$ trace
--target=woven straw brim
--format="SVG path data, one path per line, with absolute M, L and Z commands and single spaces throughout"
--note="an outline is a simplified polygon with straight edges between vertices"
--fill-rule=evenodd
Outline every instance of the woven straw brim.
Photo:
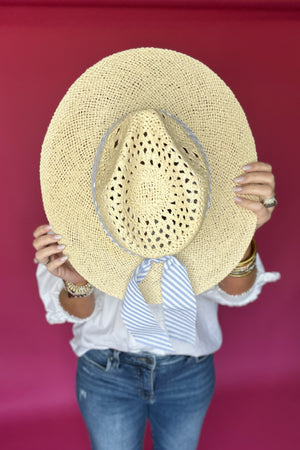
M 50 123 L 42 148 L 40 171 L 43 202 L 48 219 L 56 233 L 62 234 L 65 251 L 75 269 L 93 285 L 112 296 L 123 299 L 130 276 L 142 259 L 131 255 L 120 249 L 106 234 L 99 221 L 94 207 L 91 188 L 91 173 L 96 150 L 106 131 L 118 120 L 129 112 L 146 109 L 165 110 L 178 118 L 194 132 L 203 146 L 210 166 L 212 181 L 211 204 L 206 218 L 197 236 L 186 248 L 176 255 L 186 267 L 196 296 L 225 278 L 241 259 L 249 244 L 255 230 L 256 218 L 255 214 L 236 205 L 233 199 L 234 178 L 242 173 L 242 166 L 256 159 L 255 144 L 245 114 L 232 92 L 218 76 L 202 63 L 186 55 L 169 50 L 150 48 L 140 48 L 117 53 L 102 60 L 87 70 L 71 87 L 60 103 Z M 161 303 L 160 280 L 161 264 L 153 264 L 151 270 L 141 285 L 142 292 L 148 302 Z

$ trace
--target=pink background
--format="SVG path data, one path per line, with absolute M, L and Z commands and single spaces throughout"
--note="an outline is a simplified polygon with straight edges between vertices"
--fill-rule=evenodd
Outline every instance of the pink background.
M 0 90 L 1 138 L 1 231 L 2 241 L 1 264 L 1 298 L 0 447 L 7 450 L 84 450 L 89 448 L 87 434 L 76 404 L 74 387 L 76 358 L 68 344 L 71 334 L 71 326 L 49 326 L 44 319 L 44 310 L 37 291 L 33 261 L 32 234 L 34 228 L 45 221 L 39 187 L 39 154 L 46 128 L 59 101 L 69 86 L 86 68 L 111 53 L 133 47 L 144 46 L 166 47 L 186 53 L 204 62 L 220 75 L 230 86 L 245 109 L 256 140 L 259 160 L 271 162 L 276 175 L 279 204 L 270 223 L 257 232 L 257 240 L 260 253 L 267 269 L 281 271 L 282 280 L 265 288 L 258 301 L 240 309 L 220 307 L 220 315 L 224 336 L 223 348 L 216 354 L 217 383 L 216 392 L 205 423 L 199 449 L 205 450 L 291 450 L 299 447 L 300 364 L 299 359 L 299 191 L 297 192 L 299 174 L 299 83 L 300 1 L 214 1 L 210 2 L 173 0 L 155 1 L 110 1 L 89 1 L 82 7 L 83 1 L 0 1 L 0 45 L 1 53 Z M 145 449 L 151 449 L 149 431 L 145 441 Z

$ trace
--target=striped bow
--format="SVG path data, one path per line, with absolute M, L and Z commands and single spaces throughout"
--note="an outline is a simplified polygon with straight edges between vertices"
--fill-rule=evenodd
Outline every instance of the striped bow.
M 138 342 L 173 353 L 174 351 L 169 338 L 173 338 L 193 344 L 195 343 L 196 307 L 196 301 L 185 266 L 175 256 L 165 256 L 157 259 L 145 259 L 136 269 L 130 279 L 125 295 L 121 313 L 124 322 L 128 330 Z M 168 334 L 158 324 L 142 295 L 138 285 L 145 277 L 149 271 L 152 262 L 157 263 L 164 262 L 161 283 L 164 317 Z

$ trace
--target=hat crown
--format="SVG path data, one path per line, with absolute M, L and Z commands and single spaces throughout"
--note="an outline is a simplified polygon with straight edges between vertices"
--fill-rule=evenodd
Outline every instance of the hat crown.
M 200 148 L 177 121 L 166 113 L 154 110 L 142 110 L 128 114 L 115 125 L 102 144 L 102 151 L 95 182 L 95 196 L 100 217 L 109 236 L 122 248 L 141 257 L 154 258 L 177 253 L 190 243 L 199 230 L 206 213 L 210 187 L 208 169 Z

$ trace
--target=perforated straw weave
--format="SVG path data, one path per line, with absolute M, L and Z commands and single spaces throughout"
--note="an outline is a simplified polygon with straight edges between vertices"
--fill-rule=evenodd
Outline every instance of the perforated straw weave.
M 150 48 L 140 48 L 117 53 L 102 60 L 87 70 L 70 88 L 59 105 L 50 123 L 42 148 L 40 170 L 42 194 L 47 217 L 56 232 L 61 234 L 71 263 L 90 283 L 110 295 L 123 299 L 130 276 L 144 257 L 174 254 L 186 266 L 195 295 L 203 292 L 223 279 L 241 259 L 254 233 L 256 221 L 256 215 L 237 206 L 233 199 L 233 179 L 241 174 L 242 166 L 256 159 L 255 144 L 243 110 L 231 91 L 219 77 L 202 63 L 186 55 L 169 50 Z M 106 143 L 97 179 L 101 186 L 98 202 L 100 212 L 114 237 L 124 249 L 114 243 L 102 226 L 94 206 L 91 183 L 91 176 L 95 155 L 101 141 L 108 129 L 121 119 L 122 128 L 114 128 Z M 151 270 L 140 286 L 144 298 L 150 303 L 161 303 L 160 280 L 162 264 L 153 264 Z M 178 123 L 167 114 L 162 118 L 160 111 L 165 111 L 183 122 L 198 138 L 205 152 L 211 173 L 211 198 L 208 212 L 205 218 L 208 190 L 207 168 L 201 152 Z M 183 197 L 183 211 L 173 196 L 176 192 Z M 118 193 L 122 200 L 122 207 L 114 217 L 112 208 L 119 206 Z M 152 110 L 145 120 L 136 112 Z M 156 139 L 158 129 L 167 131 L 161 140 Z M 140 234 L 135 234 L 134 223 L 139 218 Z M 132 189 L 126 193 L 126 184 L 131 184 L 131 179 L 136 181 Z M 130 211 L 126 205 L 126 200 L 131 202 Z M 187 232 L 181 233 L 182 225 Z M 119 225 L 126 222 L 124 229 Z
M 129 114 L 118 123 L 98 148 L 94 164 L 92 179 L 97 211 L 101 222 L 108 235 L 122 248 L 134 254 L 147 258 L 157 258 L 167 255 L 174 255 L 187 246 L 199 230 L 209 206 L 210 182 L 209 168 L 202 149 L 191 138 L 180 124 L 166 113 L 149 110 L 145 110 Z

